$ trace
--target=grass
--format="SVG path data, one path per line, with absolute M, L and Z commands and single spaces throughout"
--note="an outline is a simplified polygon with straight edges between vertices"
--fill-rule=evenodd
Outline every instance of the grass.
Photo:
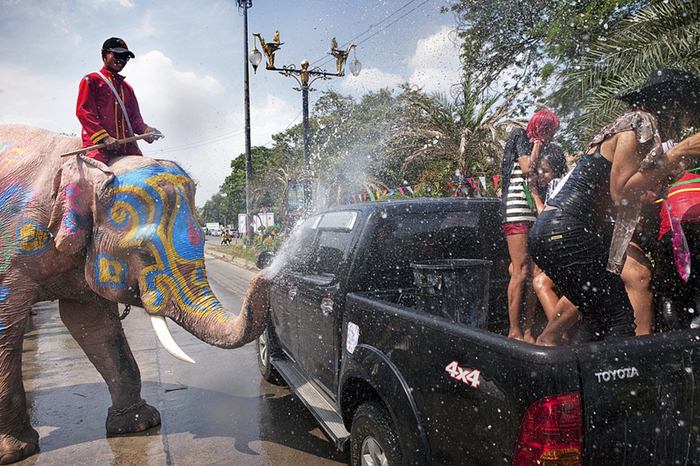
M 257 253 L 257 249 L 254 247 L 247 247 L 240 243 L 233 243 L 229 245 L 220 245 L 218 240 L 214 239 L 215 240 L 209 240 L 209 247 L 214 250 L 225 253 L 250 262 L 255 262 Z

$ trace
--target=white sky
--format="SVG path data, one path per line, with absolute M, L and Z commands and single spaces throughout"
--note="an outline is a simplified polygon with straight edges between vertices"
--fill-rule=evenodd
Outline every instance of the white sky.
M 80 127 L 74 113 L 78 82 L 84 74 L 101 68 L 100 47 L 108 36 L 122 37 L 137 56 L 122 71 L 136 91 L 144 121 L 164 132 L 166 138 L 151 145 L 140 145 L 147 156 L 172 159 L 182 164 L 198 182 L 197 205 L 202 205 L 219 187 L 230 171 L 230 160 L 244 151 L 243 72 L 243 19 L 234 1 L 112 0 L 0 0 L 0 123 L 27 124 L 79 135 Z M 276 65 L 298 64 L 304 57 L 330 71 L 334 71 L 334 60 L 326 54 L 333 35 L 341 45 L 359 34 L 357 56 L 363 66 L 362 74 L 313 83 L 317 90 L 331 89 L 356 96 L 385 87 L 394 88 L 406 80 L 429 91 L 447 92 L 459 79 L 459 60 L 453 32 L 453 16 L 439 13 L 446 0 L 254 0 L 249 13 L 249 33 L 259 32 L 269 41 L 277 28 L 285 45 L 276 54 Z M 271 135 L 301 121 L 301 99 L 293 79 L 264 70 L 264 61 L 256 74 L 250 73 L 252 145 L 271 145 Z M 312 92 L 311 106 L 320 93 Z

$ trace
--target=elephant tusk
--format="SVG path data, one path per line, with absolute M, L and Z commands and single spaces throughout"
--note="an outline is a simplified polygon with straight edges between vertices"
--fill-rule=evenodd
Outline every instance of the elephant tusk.
M 166 351 L 176 358 L 183 361 L 191 363 L 195 363 L 195 361 L 186 354 L 177 344 L 173 338 L 167 326 L 166 319 L 163 317 L 150 315 L 151 322 L 155 332 L 160 342 Z

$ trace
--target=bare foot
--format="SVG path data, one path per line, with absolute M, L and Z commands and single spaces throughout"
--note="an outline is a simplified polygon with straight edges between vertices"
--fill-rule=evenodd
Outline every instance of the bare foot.
M 535 344 L 539 346 L 558 346 L 559 342 L 553 339 L 541 335 L 541 336 L 537 339 Z
M 523 341 L 524 341 L 531 344 L 535 344 L 536 340 L 534 336 L 532 335 L 532 331 L 529 329 L 523 332 Z
M 523 335 L 522 331 L 519 329 L 510 329 L 509 331 L 508 338 L 514 339 L 516 340 L 523 341 L 524 336 Z

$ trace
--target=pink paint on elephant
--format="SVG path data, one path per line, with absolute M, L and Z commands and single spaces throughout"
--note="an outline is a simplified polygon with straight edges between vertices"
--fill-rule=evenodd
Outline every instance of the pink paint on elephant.
M 205 342 L 225 348 L 236 348 L 257 338 L 266 327 L 269 281 L 259 275 L 252 281 L 241 311 L 237 315 L 222 307 L 209 287 L 204 264 L 203 234 L 194 216 L 194 182 L 176 163 L 141 157 L 120 157 L 106 164 L 79 156 L 60 159 L 57 155 L 80 147 L 80 140 L 27 126 L 0 126 L 0 263 L 0 465 L 18 461 L 37 452 L 39 440 L 27 414 L 21 371 L 21 348 L 25 325 L 34 302 L 59 299 L 60 318 L 107 383 L 113 402 L 107 413 L 106 428 L 108 435 L 143 431 L 160 423 L 159 411 L 142 401 L 140 374 L 117 316 L 117 302 L 140 306 L 150 315 L 170 319 Z

